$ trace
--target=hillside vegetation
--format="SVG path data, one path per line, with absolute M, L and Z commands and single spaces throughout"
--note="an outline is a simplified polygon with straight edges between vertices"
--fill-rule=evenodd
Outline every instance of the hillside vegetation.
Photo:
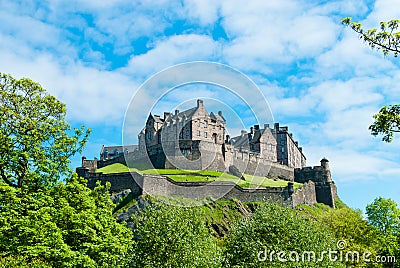
M 120 221 L 126 221 L 133 230 L 137 239 L 134 245 L 133 267 L 398 267 L 384 265 L 375 261 L 376 256 L 389 253 L 384 245 L 385 236 L 363 219 L 361 213 L 349 208 L 339 200 L 335 200 L 339 207 L 334 209 L 322 204 L 311 206 L 302 205 L 293 209 L 281 206 L 273 202 L 258 202 L 244 203 L 237 200 L 222 200 L 202 202 L 180 198 L 142 196 L 132 200 L 125 206 L 120 208 L 115 214 Z M 342 260 L 331 261 L 328 256 L 304 262 L 301 258 L 301 253 L 305 251 L 313 251 L 320 257 L 323 251 L 330 251 L 342 252 Z M 281 262 L 275 254 L 271 260 L 268 254 L 279 251 L 300 253 L 300 258 Z M 346 252 L 360 251 L 359 259 L 346 258 Z M 367 262 L 362 257 L 363 252 L 370 252 L 371 256 Z M 339 243 L 345 243 L 345 247 L 338 248 Z M 265 255 L 263 252 L 267 252 L 268 258 L 258 258 Z

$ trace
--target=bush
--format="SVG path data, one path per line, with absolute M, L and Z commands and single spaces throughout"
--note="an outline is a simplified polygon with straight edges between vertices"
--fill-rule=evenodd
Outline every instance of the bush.
M 226 257 L 226 266 L 231 267 L 326 267 L 342 267 L 341 262 L 330 262 L 327 254 L 322 261 L 317 261 L 323 251 L 336 250 L 336 241 L 326 228 L 321 227 L 313 222 L 302 217 L 294 210 L 290 208 L 286 208 L 274 203 L 264 204 L 250 217 L 239 222 L 232 228 L 226 243 L 225 255 Z M 304 255 L 304 263 L 302 260 L 302 254 L 311 251 L 315 253 L 316 261 L 311 257 L 311 261 L 308 261 L 308 254 Z M 278 252 L 285 252 L 284 256 L 280 254 L 280 258 L 287 261 L 280 261 L 278 257 Z
M 156 205 L 148 205 L 145 210 L 137 213 L 133 218 L 134 226 L 135 243 L 133 251 L 132 267 L 220 267 L 221 259 L 221 252 L 210 234 L 199 210 L 195 208 L 189 208 L 169 206 L 159 203 Z
M 116 222 L 112 215 L 113 205 L 109 197 L 108 188 L 98 185 L 93 191 L 85 186 L 86 182 L 75 178 L 66 184 L 62 183 L 49 190 L 33 191 L 26 189 L 14 188 L 4 184 L 0 184 L 0 256 L 6 257 L 13 256 L 23 256 L 28 263 L 34 260 L 43 261 L 54 267 L 113 267 L 124 266 L 132 241 L 132 233 L 130 229 Z

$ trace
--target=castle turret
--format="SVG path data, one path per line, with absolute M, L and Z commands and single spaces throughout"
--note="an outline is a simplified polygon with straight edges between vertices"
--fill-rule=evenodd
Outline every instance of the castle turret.
M 326 158 L 322 158 L 320 162 L 321 162 L 321 167 L 322 167 L 324 171 L 323 174 L 323 178 L 324 176 L 323 180 L 327 182 L 331 182 L 332 181 L 331 176 L 329 164 L 329 162 Z
M 326 170 L 330 170 L 329 165 L 329 160 L 326 159 L 326 158 L 322 158 L 320 162 L 322 167 Z

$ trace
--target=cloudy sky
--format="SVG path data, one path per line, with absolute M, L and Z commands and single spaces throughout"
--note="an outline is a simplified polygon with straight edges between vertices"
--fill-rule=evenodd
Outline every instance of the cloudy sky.
M 122 130 L 126 108 L 139 86 L 156 73 L 172 65 L 192 61 L 210 61 L 225 64 L 243 73 L 255 82 L 269 104 L 275 121 L 288 126 L 303 148 L 309 165 L 318 165 L 322 156 L 329 159 L 340 197 L 352 207 L 362 209 L 377 196 L 392 198 L 400 204 L 400 161 L 398 154 L 400 147 L 400 136 L 389 145 L 370 135 L 368 128 L 372 121 L 371 117 L 382 105 L 398 103 L 400 70 L 399 58 L 385 58 L 362 43 L 354 32 L 340 24 L 341 18 L 349 16 L 369 28 L 377 27 L 380 22 L 400 17 L 400 3 L 396 0 L 348 0 L 326 1 L 287 0 L 227 1 L 199 0 L 163 1 L 90 0 L 18 1 L 0 0 L 0 72 L 8 73 L 18 78 L 28 77 L 38 82 L 68 106 L 68 121 L 75 127 L 82 125 L 92 128 L 93 133 L 84 154 L 89 158 L 97 157 L 102 144 L 113 145 L 122 143 Z M 171 110 L 183 103 L 190 107 L 196 98 L 215 99 L 226 105 L 221 110 L 245 114 L 245 110 L 234 106 L 235 100 L 227 93 L 204 84 L 197 87 L 182 87 L 164 98 L 158 109 Z M 137 122 L 142 122 L 147 114 L 137 114 Z M 233 133 L 239 129 L 232 124 L 229 129 Z M 79 165 L 79 156 L 74 159 L 73 165 Z M 138 123 L 134 126 L 139 131 L 143 123 Z

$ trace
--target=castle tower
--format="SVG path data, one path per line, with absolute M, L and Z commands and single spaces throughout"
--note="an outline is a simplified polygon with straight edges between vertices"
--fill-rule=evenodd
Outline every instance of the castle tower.
M 325 182 L 332 182 L 331 175 L 330 171 L 329 162 L 326 158 L 322 158 L 320 162 L 323 169 L 323 173 L 322 174 L 324 183 Z

